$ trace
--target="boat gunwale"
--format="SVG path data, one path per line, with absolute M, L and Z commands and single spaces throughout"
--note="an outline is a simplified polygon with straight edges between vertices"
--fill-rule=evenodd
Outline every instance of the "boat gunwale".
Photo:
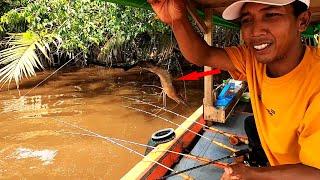
M 203 106 L 201 106 L 186 120 L 175 130 L 176 136 L 174 140 L 164 144 L 157 146 L 157 151 L 151 151 L 145 158 L 140 161 L 128 172 L 121 178 L 122 180 L 131 179 L 155 179 L 164 176 L 169 170 L 162 167 L 153 162 L 158 162 L 163 164 L 167 166 L 167 167 L 171 167 L 180 159 L 180 155 L 166 152 L 166 150 L 181 152 L 188 146 L 190 146 L 196 135 L 188 130 L 193 131 L 197 133 L 201 131 L 204 127 L 199 124 L 195 123 L 195 121 L 202 123 L 206 123 L 203 118 Z

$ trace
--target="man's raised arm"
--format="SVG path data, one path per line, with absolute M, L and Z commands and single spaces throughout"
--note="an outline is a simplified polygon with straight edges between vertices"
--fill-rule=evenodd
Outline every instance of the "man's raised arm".
M 191 24 L 188 20 L 186 6 L 184 0 L 148 0 L 154 10 L 159 18 L 165 23 L 169 25 L 172 29 L 177 40 L 180 49 L 183 55 L 189 62 L 202 66 L 209 66 L 229 71 L 235 70 L 235 68 L 224 49 L 219 48 L 211 47 L 196 33 Z

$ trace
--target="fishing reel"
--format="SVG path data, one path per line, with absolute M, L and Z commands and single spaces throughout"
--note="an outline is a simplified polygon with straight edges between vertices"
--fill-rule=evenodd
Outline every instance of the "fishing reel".
M 245 145 L 249 144 L 248 139 L 244 137 L 232 136 L 231 136 L 227 139 L 229 139 L 229 143 L 234 146 L 239 146 L 245 144 L 247 144 Z

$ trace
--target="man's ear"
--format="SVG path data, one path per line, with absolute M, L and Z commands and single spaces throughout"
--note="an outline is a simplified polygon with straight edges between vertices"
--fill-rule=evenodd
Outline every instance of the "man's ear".
M 308 27 L 310 23 L 311 19 L 311 11 L 308 10 L 304 12 L 299 15 L 297 19 L 297 23 L 298 29 L 301 33 L 305 31 Z

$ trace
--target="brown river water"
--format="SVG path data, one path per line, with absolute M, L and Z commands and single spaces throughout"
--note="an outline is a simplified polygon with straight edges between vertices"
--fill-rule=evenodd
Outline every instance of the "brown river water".
M 104 136 L 119 138 L 146 144 L 151 134 L 157 130 L 170 127 L 175 128 L 175 126 L 155 117 L 124 107 L 130 106 L 158 114 L 179 124 L 184 120 L 153 107 L 149 106 L 123 98 L 123 96 L 134 98 L 162 106 L 162 99 L 159 94 L 161 90 L 150 85 L 160 85 L 159 78 L 151 73 L 138 70 L 123 71 L 98 67 L 92 67 L 83 69 L 69 69 L 57 73 L 38 87 L 34 87 L 52 72 L 49 71 L 38 73 L 37 77 L 22 81 L 20 88 L 20 94 L 14 87 L 9 90 L 3 88 L 0 93 L 0 179 L 119 179 L 142 158 L 120 147 L 100 138 L 86 136 L 87 133 L 69 124 L 84 128 Z M 167 108 L 183 115 L 188 116 L 202 104 L 203 93 L 201 81 L 186 83 L 186 90 L 189 106 L 179 105 L 167 98 Z M 125 145 L 143 154 L 146 148 L 130 145 Z M 175 81 L 179 88 L 179 92 L 184 92 L 183 83 Z

